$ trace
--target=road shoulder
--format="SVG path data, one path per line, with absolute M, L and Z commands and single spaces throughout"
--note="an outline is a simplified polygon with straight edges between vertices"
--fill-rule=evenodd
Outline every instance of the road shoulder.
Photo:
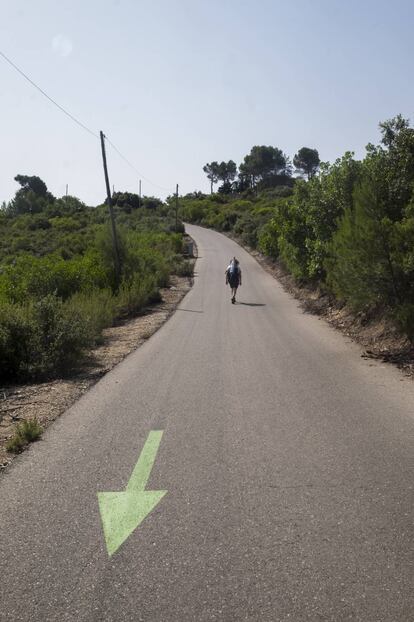
M 84 364 L 77 373 L 70 377 L 35 383 L 6 385 L 0 388 L 0 472 L 6 469 L 17 455 L 6 450 L 6 443 L 14 435 L 17 425 L 29 419 L 35 418 L 44 430 L 48 427 L 103 376 L 139 347 L 167 321 L 192 286 L 193 278 L 172 276 L 170 287 L 160 290 L 162 301 L 147 308 L 137 317 L 118 322 L 116 326 L 103 330 L 103 342 L 89 353 Z
M 225 232 L 224 234 L 244 248 L 259 264 L 281 284 L 284 290 L 298 300 L 304 312 L 320 317 L 364 348 L 362 357 L 368 359 L 375 359 L 395 365 L 408 378 L 414 379 L 414 345 L 398 331 L 397 327 L 384 315 L 374 315 L 362 312 L 356 313 L 324 292 L 320 288 L 298 283 L 295 279 L 280 263 L 273 261 L 258 251 L 246 245 L 236 236 Z

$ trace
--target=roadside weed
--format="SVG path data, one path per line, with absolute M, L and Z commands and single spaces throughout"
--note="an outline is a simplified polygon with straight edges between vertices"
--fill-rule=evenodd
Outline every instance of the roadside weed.
M 15 453 L 21 452 L 26 445 L 37 440 L 40 436 L 43 430 L 35 417 L 31 419 L 28 419 L 17 425 L 14 435 L 8 442 L 6 446 L 7 451 Z

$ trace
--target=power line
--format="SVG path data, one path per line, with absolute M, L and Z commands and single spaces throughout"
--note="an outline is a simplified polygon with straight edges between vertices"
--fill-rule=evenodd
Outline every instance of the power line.
M 62 112 L 83 129 L 96 138 L 99 139 L 99 135 L 85 125 L 52 98 L 42 89 L 28 76 L 9 58 L 0 50 L 0 56 L 2 57 L 21 75 L 45 97 L 52 103 Z M 142 174 L 119 150 L 105 135 L 105 138 L 109 144 L 126 163 L 141 177 L 153 186 L 163 191 L 172 192 L 170 188 L 163 187 L 156 184 Z
M 173 192 L 171 188 L 167 188 L 156 184 L 142 174 L 119 150 L 109 139 L 105 134 L 105 137 L 108 143 L 123 160 L 143 179 L 153 186 L 161 190 L 168 192 Z
M 31 84 L 44 96 L 66 115 L 73 121 L 97 139 L 99 136 L 85 125 L 59 104 L 53 99 L 44 91 L 32 80 L 16 65 L 0 50 L 0 55 L 20 74 Z

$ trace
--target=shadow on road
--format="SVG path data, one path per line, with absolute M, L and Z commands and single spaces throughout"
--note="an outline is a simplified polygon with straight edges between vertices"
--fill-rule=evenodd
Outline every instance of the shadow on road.
M 236 301 L 236 303 L 234 304 L 241 305 L 242 305 L 254 307 L 263 307 L 267 305 L 263 303 L 256 303 L 242 302 Z

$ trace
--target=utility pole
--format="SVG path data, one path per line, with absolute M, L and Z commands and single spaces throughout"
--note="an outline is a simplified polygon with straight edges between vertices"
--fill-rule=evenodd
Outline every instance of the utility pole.
M 65 198 L 66 196 L 66 200 L 67 202 L 68 194 L 68 184 L 66 184 L 66 193 Z
M 179 186 L 177 183 L 176 187 L 175 204 L 175 232 L 179 231 L 178 230 L 178 192 Z
M 138 205 L 140 209 L 141 206 L 141 180 L 139 180 L 139 198 Z
M 102 151 L 103 165 L 104 171 L 108 205 L 110 214 L 111 225 L 113 246 L 114 254 L 115 266 L 116 286 L 118 289 L 120 282 L 120 276 L 121 272 L 120 259 L 119 247 L 114 216 L 110 188 L 107 166 L 105 146 L 105 142 L 104 141 L 105 137 L 102 131 L 100 131 L 101 147 Z

